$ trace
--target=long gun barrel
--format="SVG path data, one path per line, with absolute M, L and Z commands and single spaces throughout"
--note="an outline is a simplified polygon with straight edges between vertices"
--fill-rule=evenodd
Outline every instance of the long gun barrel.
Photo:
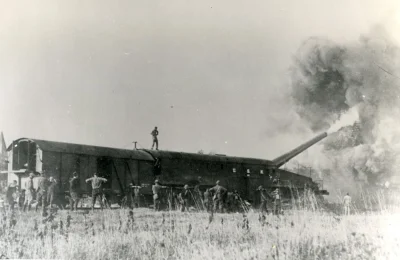
M 287 153 L 282 155 L 278 157 L 272 161 L 274 166 L 277 168 L 279 168 L 280 167 L 293 158 L 307 149 L 321 140 L 327 137 L 327 133 L 326 132 L 319 135 L 307 142 L 301 145 Z

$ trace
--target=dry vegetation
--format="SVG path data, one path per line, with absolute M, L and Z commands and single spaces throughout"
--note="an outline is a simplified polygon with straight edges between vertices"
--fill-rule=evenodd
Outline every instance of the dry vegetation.
M 386 209 L 372 213 L 359 213 L 348 216 L 341 216 L 321 211 L 314 212 L 303 210 L 286 211 L 284 216 L 265 215 L 264 217 L 255 212 L 245 214 L 215 214 L 212 219 L 208 213 L 154 212 L 148 209 L 124 210 L 124 209 L 111 210 L 97 211 L 93 214 L 85 210 L 70 214 L 66 211 L 58 211 L 53 219 L 46 218 L 45 224 L 39 213 L 2 212 L 0 227 L 0 255 L 11 258 L 114 259 L 400 259 L 400 232 L 399 214 L 393 209 Z

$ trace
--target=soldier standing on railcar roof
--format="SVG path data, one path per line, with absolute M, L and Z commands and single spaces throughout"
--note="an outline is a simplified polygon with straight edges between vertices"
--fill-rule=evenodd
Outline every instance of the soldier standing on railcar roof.
M 38 178 L 37 200 L 37 202 L 35 210 L 37 211 L 39 205 L 43 206 L 42 207 L 42 215 L 45 216 L 46 214 L 45 208 L 46 206 L 47 198 L 47 194 L 49 183 L 49 182 L 46 177 L 46 172 L 47 171 L 43 170 Z
M 153 138 L 153 143 L 151 149 L 155 148 L 154 147 L 155 144 L 156 146 L 156 150 L 158 150 L 158 137 L 157 137 L 159 133 L 159 130 L 158 132 L 157 127 L 155 127 L 153 131 L 152 130 L 151 134 Z
M 74 211 L 73 210 L 77 211 L 77 207 L 80 199 L 80 185 L 78 176 L 77 172 L 74 172 L 72 177 L 69 182 L 70 184 L 70 196 L 69 201 L 70 207 L 70 211 Z
M 159 211 L 160 210 L 161 194 L 161 189 L 166 188 L 167 188 L 166 186 L 162 186 L 159 184 L 159 180 L 155 180 L 155 184 L 152 187 L 153 194 L 154 206 L 155 211 Z
M 218 212 L 217 211 L 222 213 L 224 210 L 223 200 L 227 191 L 225 188 L 219 185 L 220 181 L 218 179 L 215 186 L 209 189 L 209 190 L 213 195 L 213 211 L 216 212 Z
M 97 173 L 94 173 L 93 177 L 86 179 L 86 182 L 92 181 L 92 211 L 94 211 L 94 207 L 97 197 L 99 197 L 99 200 L 102 211 L 103 209 L 103 201 L 102 203 L 103 194 L 102 190 L 101 185 L 103 182 L 107 182 L 107 179 L 100 177 L 97 176 Z
M 26 184 L 25 199 L 23 207 L 23 211 L 25 212 L 27 208 L 28 212 L 31 208 L 32 203 L 35 195 L 35 192 L 33 184 L 33 179 L 35 176 L 33 172 L 31 172 L 30 171 L 28 180 Z

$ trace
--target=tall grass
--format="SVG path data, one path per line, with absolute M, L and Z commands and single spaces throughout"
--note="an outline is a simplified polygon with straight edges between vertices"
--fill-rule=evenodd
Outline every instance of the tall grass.
M 349 216 L 340 216 L 322 208 L 315 196 L 303 195 L 302 200 L 295 200 L 291 210 L 286 210 L 283 216 L 261 215 L 253 209 L 244 214 L 214 214 L 212 218 L 205 212 L 192 213 L 171 211 L 156 212 L 146 209 L 137 209 L 133 211 L 125 209 L 97 211 L 90 213 L 84 210 L 72 214 L 65 211 L 56 212 L 53 218 L 42 218 L 39 213 L 3 212 L 0 219 L 0 254 L 10 258 L 115 259 L 400 259 L 400 227 L 398 210 L 381 201 L 382 210 L 371 212 L 352 211 L 357 213 Z

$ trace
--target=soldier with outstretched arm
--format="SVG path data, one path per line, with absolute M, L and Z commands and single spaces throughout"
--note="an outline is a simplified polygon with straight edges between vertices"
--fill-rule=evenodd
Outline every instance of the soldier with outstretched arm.
M 97 173 L 94 173 L 93 177 L 86 179 L 86 182 L 91 182 L 92 184 L 92 211 L 94 211 L 94 207 L 97 197 L 99 197 L 100 204 L 102 211 L 103 209 L 103 201 L 102 203 L 103 194 L 101 186 L 103 182 L 107 182 L 107 179 L 100 177 L 97 176 Z

